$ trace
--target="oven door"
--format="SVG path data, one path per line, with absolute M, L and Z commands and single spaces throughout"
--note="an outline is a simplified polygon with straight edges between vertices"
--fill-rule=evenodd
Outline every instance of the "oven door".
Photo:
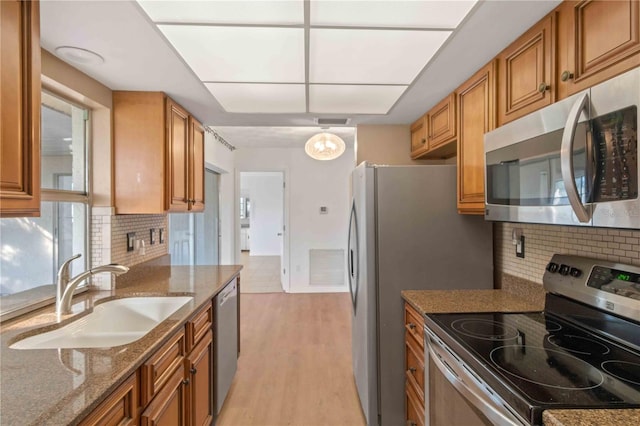
M 433 426 L 463 424 L 467 426 L 486 425 L 525 426 L 529 424 L 515 414 L 502 399 L 494 392 L 487 391 L 488 386 L 432 332 L 429 328 L 425 326 L 425 358 L 425 385 L 426 425 Z
M 485 134 L 485 158 L 486 162 L 485 185 L 486 208 L 485 215 L 486 220 L 591 226 L 591 206 L 589 202 L 592 182 L 589 176 L 593 166 L 588 130 L 589 91 L 584 91 Z

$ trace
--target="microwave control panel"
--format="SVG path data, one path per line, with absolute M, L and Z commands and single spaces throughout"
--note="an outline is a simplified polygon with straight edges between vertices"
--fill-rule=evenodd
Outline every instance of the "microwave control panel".
M 596 170 L 593 192 L 593 202 L 601 202 L 634 199 L 638 198 L 638 157 L 637 106 L 632 106 L 595 118 L 591 120 L 591 127 Z

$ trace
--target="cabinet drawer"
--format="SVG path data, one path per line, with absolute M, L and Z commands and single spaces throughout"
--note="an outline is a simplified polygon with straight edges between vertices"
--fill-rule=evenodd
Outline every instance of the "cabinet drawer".
M 405 327 L 409 336 L 410 335 L 415 339 L 421 350 L 423 350 L 424 346 L 424 321 L 422 317 L 411 307 L 407 304 L 405 304 Z
M 414 339 L 409 336 L 407 336 L 405 344 L 406 377 L 409 385 L 413 386 L 416 393 L 420 400 L 424 403 L 424 352 L 418 348 L 414 341 Z
M 186 425 L 186 395 L 184 377 L 184 367 L 181 363 L 167 378 L 166 385 L 162 388 L 158 394 L 142 413 L 140 419 L 140 426 L 177 426 Z
M 146 405 L 160 390 L 171 377 L 176 368 L 181 367 L 183 363 L 185 352 L 185 337 L 184 330 L 180 330 L 176 335 L 172 336 L 168 342 L 152 355 L 150 359 L 143 364 L 141 370 L 142 406 Z
M 138 422 L 139 398 L 138 391 L 138 374 L 134 373 L 88 416 L 79 424 L 82 426 L 96 425 L 103 426 L 115 426 L 136 425 Z
M 187 351 L 190 351 L 206 334 L 212 327 L 213 313 L 212 304 L 209 303 L 189 320 L 186 325 L 186 335 Z
M 406 426 L 425 426 L 425 414 L 424 403 L 421 404 L 412 386 L 407 382 L 405 390 L 405 406 L 407 419 Z

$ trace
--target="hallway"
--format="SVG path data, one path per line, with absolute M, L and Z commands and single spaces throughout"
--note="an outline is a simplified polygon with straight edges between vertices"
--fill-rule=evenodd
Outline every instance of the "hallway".
M 250 251 L 241 251 L 241 264 L 243 264 L 241 293 L 278 293 L 283 292 L 280 273 L 281 263 L 281 256 L 250 256 Z
M 247 294 L 241 294 L 241 353 L 235 378 L 217 422 L 218 426 L 278 426 L 282 425 L 329 426 L 364 425 L 364 419 L 360 407 L 352 373 L 351 358 L 351 307 L 348 293 L 320 294 L 289 294 L 283 293 Z

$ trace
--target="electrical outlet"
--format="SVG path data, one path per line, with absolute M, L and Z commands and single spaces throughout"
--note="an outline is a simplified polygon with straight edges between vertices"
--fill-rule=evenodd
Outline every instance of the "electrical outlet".
M 164 228 L 159 228 L 159 243 L 162 244 L 165 242 L 165 233 Z
M 517 241 L 516 248 L 516 256 L 520 258 L 524 258 L 525 256 L 525 236 L 521 234 L 519 241 Z
M 152 229 L 154 228 L 150 229 L 150 245 L 154 245 L 156 240 L 156 229 Z
M 127 236 L 127 252 L 130 252 L 134 250 L 135 248 L 135 232 L 131 232 L 126 234 Z

